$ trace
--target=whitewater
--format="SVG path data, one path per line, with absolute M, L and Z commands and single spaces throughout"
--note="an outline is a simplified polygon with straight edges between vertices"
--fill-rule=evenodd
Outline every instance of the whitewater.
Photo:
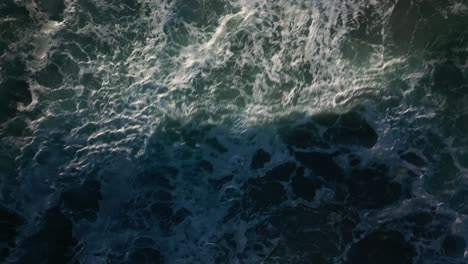
M 468 2 L 464 0 L 232 0 L 3 0 L 0 4 L 0 231 L 0 263 L 213 263 L 412 264 L 462 264 L 468 262 L 468 40 Z

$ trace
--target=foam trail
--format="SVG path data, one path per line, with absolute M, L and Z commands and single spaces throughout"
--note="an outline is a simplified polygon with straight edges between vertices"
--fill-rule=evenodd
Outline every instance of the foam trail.
M 359 263 L 368 251 L 378 249 L 368 260 L 377 263 L 391 258 L 397 263 L 463 263 L 466 259 L 466 205 L 468 160 L 467 121 L 466 5 L 459 1 L 440 1 L 268 0 L 164 0 L 66 1 L 18 1 L 0 5 L 0 33 L 17 32 L 19 37 L 8 42 L 0 39 L 0 91 L 0 103 L 6 105 L 0 128 L 0 205 L 0 213 L 7 216 L 11 235 L 0 242 L 6 263 L 48 262 L 117 263 Z M 390 244 L 395 251 L 392 256 L 386 256 Z

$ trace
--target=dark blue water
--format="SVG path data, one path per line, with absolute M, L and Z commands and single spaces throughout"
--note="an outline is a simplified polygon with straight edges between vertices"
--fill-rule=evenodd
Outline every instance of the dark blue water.
M 372 1 L 342 0 L 111 0 L 1 0 L 0 5 L 0 263 L 98 263 L 183 263 L 412 264 L 467 264 L 468 260 L 468 2 L 464 0 L 394 0 Z

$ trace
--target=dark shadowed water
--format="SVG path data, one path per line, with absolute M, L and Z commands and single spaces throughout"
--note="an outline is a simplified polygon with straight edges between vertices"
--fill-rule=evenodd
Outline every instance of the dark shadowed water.
M 0 0 L 0 263 L 143 264 L 147 263 L 228 264 L 468 264 L 468 1 L 464 0 L 108 0 Z

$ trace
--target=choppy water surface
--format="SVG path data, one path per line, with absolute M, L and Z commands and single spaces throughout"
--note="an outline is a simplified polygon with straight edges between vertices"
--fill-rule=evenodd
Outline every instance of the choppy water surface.
M 2 0 L 0 10 L 0 263 L 311 263 L 368 264 L 383 263 L 460 264 L 468 262 L 468 1 L 466 0 L 394 0 L 372 1 L 344 0 L 63 0 Z

